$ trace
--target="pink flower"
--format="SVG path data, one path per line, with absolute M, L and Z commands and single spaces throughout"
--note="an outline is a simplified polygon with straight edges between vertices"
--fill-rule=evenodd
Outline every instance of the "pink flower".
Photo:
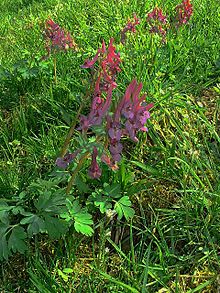
M 148 13 L 147 18 L 147 22 L 149 23 L 150 27 L 150 33 L 152 33 L 157 34 L 162 36 L 163 40 L 163 42 L 165 42 L 166 30 L 167 18 L 163 13 L 162 9 L 161 9 L 157 7 L 155 8 L 154 8 L 152 12 Z
M 180 26 L 187 23 L 190 19 L 191 17 L 193 12 L 193 8 L 191 2 L 190 4 L 190 0 L 183 0 L 182 3 L 176 6 L 177 16 L 177 22 L 178 20 L 177 26 Z
M 87 117 L 83 115 L 81 115 L 80 120 L 80 125 L 79 129 L 84 131 L 88 130 L 89 127 L 96 125 L 100 125 L 108 111 L 111 104 L 112 98 L 112 92 L 113 88 L 114 87 L 110 86 L 107 93 L 106 99 L 101 98 L 101 94 L 95 90 L 93 99 L 90 112 Z
M 140 19 L 138 18 L 137 17 L 135 13 L 133 16 L 133 23 L 129 18 L 128 22 L 124 28 L 122 29 L 121 34 L 121 43 L 124 44 L 125 44 L 126 37 L 126 33 L 129 31 L 135 33 L 136 31 L 136 27 L 139 23 L 140 25 Z
M 117 170 L 119 168 L 111 158 L 105 154 L 102 154 L 101 159 L 101 161 L 108 165 L 108 167 L 112 169 L 113 170 Z
M 147 19 L 149 22 L 153 20 L 156 21 L 160 22 L 164 24 L 167 22 L 167 19 L 165 15 L 163 15 L 163 13 L 162 9 L 161 9 L 157 7 L 155 8 L 154 8 L 152 12 L 148 14 Z
M 138 84 L 136 80 L 133 80 L 128 87 L 120 105 L 120 114 L 126 118 L 125 127 L 125 133 L 130 136 L 130 137 L 133 141 L 137 142 L 138 140 L 136 136 L 137 131 L 141 130 L 142 131 L 146 131 L 147 129 L 145 126 L 146 121 L 150 118 L 150 114 L 148 110 L 153 107 L 152 103 L 147 105 L 144 103 L 146 96 L 145 94 L 140 97 L 139 98 L 142 87 L 142 82 Z
M 114 88 L 118 85 L 115 82 L 115 77 L 117 73 L 121 71 L 120 66 L 121 61 L 119 53 L 116 53 L 116 49 L 113 45 L 114 38 L 111 38 L 109 44 L 108 48 L 106 49 L 105 43 L 103 40 L 102 47 L 98 49 L 96 55 L 91 60 L 87 59 L 81 67 L 84 68 L 92 68 L 97 61 L 99 61 L 101 65 L 101 71 L 100 76 L 102 81 L 101 84 L 102 84 L 101 88 L 106 92 L 111 84 Z
M 73 153 L 67 153 L 63 158 L 59 157 L 57 158 L 55 163 L 56 163 L 57 166 L 63 169 L 66 169 L 71 162 L 76 158 L 80 151 L 81 150 L 78 150 Z
M 47 51 L 48 55 L 43 57 L 43 59 L 45 59 L 49 57 L 51 53 L 52 52 L 65 51 L 69 49 L 69 48 L 76 47 L 76 45 L 71 36 L 69 32 L 65 32 L 64 30 L 60 28 L 60 26 L 51 19 L 46 20 L 45 29 L 43 34 L 46 42 L 45 47 Z

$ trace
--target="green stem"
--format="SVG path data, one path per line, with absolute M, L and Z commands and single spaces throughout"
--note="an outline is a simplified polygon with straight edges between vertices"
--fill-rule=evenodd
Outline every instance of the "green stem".
M 55 83 L 57 86 L 57 70 L 56 61 L 56 57 L 54 57 L 53 61 L 54 59 L 54 77 Z
M 88 89 L 85 96 L 84 100 L 81 104 L 78 110 L 74 120 L 73 121 L 70 127 L 69 131 L 67 135 L 63 146 L 61 150 L 60 157 L 64 157 L 65 153 L 66 154 L 70 141 L 71 138 L 74 132 L 75 128 L 77 122 L 81 112 L 85 104 L 85 103 L 90 95 L 91 91 L 94 86 L 94 80 L 93 80 L 90 87 Z
M 71 138 L 74 132 L 77 121 L 81 112 L 83 108 L 84 104 L 81 104 L 77 112 L 76 116 L 71 125 L 69 131 L 67 135 L 63 146 L 61 150 L 60 157 L 64 157 L 65 153 L 66 154 L 70 141 Z
M 69 194 L 70 191 L 74 182 L 77 172 L 80 170 L 82 165 L 87 158 L 90 152 L 88 150 L 80 159 L 80 160 L 77 166 L 72 174 L 72 175 L 68 183 L 68 185 L 66 189 L 66 194 Z

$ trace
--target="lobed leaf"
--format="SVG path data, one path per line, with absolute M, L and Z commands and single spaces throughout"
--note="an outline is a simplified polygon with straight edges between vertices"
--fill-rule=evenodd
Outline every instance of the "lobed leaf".
M 25 242 L 26 237 L 27 239 L 27 234 L 24 229 L 23 227 L 17 226 L 15 227 L 14 227 L 8 240 L 8 249 L 14 251 L 12 252 L 17 252 L 24 253 L 28 248 Z

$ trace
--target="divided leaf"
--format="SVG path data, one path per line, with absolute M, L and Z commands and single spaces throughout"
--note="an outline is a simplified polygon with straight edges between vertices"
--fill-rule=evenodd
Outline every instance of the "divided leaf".
M 61 237 L 61 236 L 65 234 L 68 228 L 68 223 L 64 220 L 50 216 L 46 214 L 44 215 L 45 221 L 45 226 L 46 230 L 51 238 L 57 239 Z
M 85 235 L 90 236 L 92 235 L 94 231 L 91 227 L 90 225 L 94 224 L 93 223 L 92 217 L 89 213 L 83 212 L 76 214 L 74 218 L 75 221 L 74 226 L 77 232 L 79 232 Z
M 69 218 L 67 214 L 61 215 L 68 221 L 70 221 L 72 218 L 74 221 L 74 227 L 76 230 L 76 231 L 85 235 L 90 236 L 92 235 L 94 231 L 91 226 L 93 223 L 92 216 L 85 210 L 87 209 L 82 209 L 80 205 L 78 200 L 74 200 L 72 203 L 68 198 L 67 201 L 67 205 L 69 213 Z
M 128 219 L 133 217 L 135 213 L 134 209 L 132 208 L 131 207 L 131 202 L 128 196 L 124 196 L 116 203 L 114 208 L 115 210 L 118 214 L 118 218 L 121 219 L 122 219 L 123 215 L 128 221 Z
M 19 222 L 24 225 L 27 224 L 29 224 L 27 229 L 28 235 L 29 237 L 33 237 L 32 236 L 39 233 L 40 232 L 45 232 L 45 223 L 43 219 L 36 215 L 32 214 L 33 215 L 24 218 Z
M 121 197 L 121 188 L 120 184 L 116 183 L 114 183 L 111 185 L 110 185 L 106 183 L 104 185 L 104 194 L 114 198 L 118 198 Z
M 39 198 L 37 202 L 35 202 L 35 207 L 40 211 L 50 212 L 54 214 L 58 214 L 65 211 L 66 209 L 66 195 L 64 190 L 62 189 L 60 189 L 53 192 L 49 191 L 43 193 Z
M 25 242 L 25 240 L 27 237 L 27 235 L 23 227 L 17 226 L 15 227 L 14 227 L 8 240 L 8 249 L 14 251 L 12 252 L 17 252 L 24 253 L 28 248 Z
M 99 207 L 101 213 L 105 213 L 107 210 L 112 208 L 112 204 L 109 202 L 109 198 L 108 197 L 99 195 L 95 201 L 94 202 L 95 206 Z

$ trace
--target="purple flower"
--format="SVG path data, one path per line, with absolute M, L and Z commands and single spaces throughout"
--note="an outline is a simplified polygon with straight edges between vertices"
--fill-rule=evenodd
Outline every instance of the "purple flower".
M 68 153 L 62 158 L 63 157 L 59 157 L 55 160 L 57 161 L 55 162 L 57 166 L 63 169 L 66 169 L 68 166 L 74 159 L 78 154 L 80 151 L 78 150 L 73 153 Z
M 120 142 L 122 134 L 121 125 L 120 123 L 113 120 L 115 117 L 113 118 L 109 116 L 107 116 L 107 126 L 106 126 L 109 137 L 109 150 L 112 156 L 113 161 L 115 162 L 119 162 L 121 159 L 121 154 L 123 147 L 123 146 Z
M 96 93 L 95 91 L 96 96 L 94 96 L 92 103 L 90 112 L 87 117 L 83 115 L 80 118 L 80 126 L 78 129 L 85 131 L 88 130 L 89 127 L 96 125 L 100 125 L 108 110 L 111 104 L 112 98 L 112 92 L 113 88 L 111 85 L 108 90 L 106 100 L 100 97 L 99 93 Z
M 113 124 L 111 128 L 110 127 L 108 131 L 109 137 L 113 140 L 120 141 L 122 134 L 122 132 L 120 128 L 119 129 L 119 125 Z
M 146 95 L 144 95 L 139 98 L 142 87 L 142 83 L 138 84 L 136 80 L 133 80 L 128 87 L 121 103 L 120 110 L 117 110 L 126 118 L 125 127 L 125 133 L 130 136 L 130 137 L 133 141 L 137 142 L 138 140 L 136 136 L 136 132 L 140 130 L 143 131 L 147 131 L 147 128 L 145 126 L 146 121 L 150 118 L 150 114 L 148 110 L 152 107 L 153 107 L 153 104 L 145 105 L 147 104 L 143 103 L 145 101 Z M 119 115 L 118 112 L 117 115 Z
M 167 27 L 167 18 L 163 13 L 162 9 L 155 7 L 152 12 L 148 13 L 147 18 L 147 22 L 149 23 L 150 27 L 150 33 L 152 33 L 157 34 L 162 36 L 162 41 L 165 42 L 165 39 Z
M 113 141 L 111 144 L 109 148 L 109 150 L 112 156 L 113 160 L 117 162 L 121 160 L 121 154 L 123 147 L 123 145 L 119 142 L 116 141 L 115 144 Z
M 121 43 L 124 44 L 125 44 L 126 37 L 126 33 L 129 31 L 135 33 L 136 31 L 136 27 L 139 23 L 140 25 L 140 19 L 138 18 L 137 17 L 135 13 L 133 16 L 134 21 L 132 22 L 129 18 L 128 22 L 121 32 Z
M 178 20 L 177 26 L 180 26 L 187 23 L 190 19 L 191 17 L 193 12 L 193 8 L 191 2 L 190 4 L 190 0 L 183 0 L 182 3 L 176 6 L 177 16 L 177 22 Z
M 43 34 L 45 41 L 46 42 L 45 47 L 47 51 L 47 55 L 42 57 L 42 59 L 45 59 L 49 57 L 52 51 L 56 53 L 56 52 L 61 51 L 65 51 L 70 48 L 74 47 L 76 50 L 76 45 L 69 32 L 65 32 L 60 26 L 51 19 L 48 19 L 46 22 L 45 29 Z
M 97 148 L 95 147 L 94 147 L 92 155 L 92 162 L 90 167 L 88 171 L 88 175 L 93 179 L 98 179 L 101 175 L 101 170 L 98 164 L 96 159 L 98 154 Z

